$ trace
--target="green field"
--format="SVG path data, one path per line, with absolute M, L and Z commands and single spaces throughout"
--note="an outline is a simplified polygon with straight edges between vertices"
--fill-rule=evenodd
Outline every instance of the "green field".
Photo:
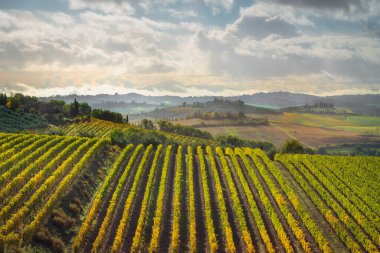
M 280 123 L 292 123 L 304 125 L 309 126 L 340 130 L 354 132 L 362 134 L 369 134 L 380 135 L 380 117 L 366 116 L 354 116 L 332 115 L 307 114 L 289 113 L 285 113 L 282 115 L 274 116 L 272 121 Z

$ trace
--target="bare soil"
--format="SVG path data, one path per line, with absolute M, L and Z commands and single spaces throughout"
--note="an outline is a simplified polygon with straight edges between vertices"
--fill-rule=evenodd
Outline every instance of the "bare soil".
M 349 143 L 360 143 L 378 141 L 380 142 L 380 137 L 363 135 L 357 132 L 345 131 L 325 127 L 311 126 L 290 122 L 280 115 L 269 116 L 270 125 L 258 126 L 222 126 L 201 127 L 200 130 L 210 132 L 213 136 L 224 135 L 236 135 L 243 139 L 247 139 L 255 141 L 266 141 L 272 143 L 277 147 L 281 147 L 287 139 L 292 138 L 296 139 L 305 145 L 312 148 L 317 148 L 329 145 L 331 146 Z M 188 125 L 200 124 L 199 119 L 190 119 L 188 120 L 182 120 L 178 121 L 179 124 Z M 217 124 L 217 120 L 213 123 Z M 259 115 L 253 115 L 257 117 Z
M 321 227 L 323 234 L 328 241 L 330 245 L 334 252 L 348 252 L 345 246 L 338 236 L 335 233 L 333 229 L 330 225 L 325 219 L 323 215 L 319 210 L 314 204 L 310 198 L 289 172 L 287 169 L 285 169 L 281 163 L 276 162 L 275 165 L 282 173 L 294 191 L 297 195 L 299 199 L 304 205 L 310 213 L 310 216 L 313 218 L 317 225 Z
M 91 250 L 92 244 L 95 240 L 103 220 L 106 214 L 107 208 L 112 197 L 112 195 L 117 185 L 118 181 L 118 180 L 113 180 L 110 185 L 106 192 L 106 196 L 100 206 L 99 211 L 96 217 L 92 227 L 90 235 L 85 245 L 85 248 L 86 252 L 92 251 Z M 129 157 L 121 164 L 120 168 L 115 176 L 115 179 L 116 179 L 120 178 L 128 161 L 130 157 L 131 153 L 130 153 Z M 91 209 L 91 206 L 87 207 Z
M 188 223 L 189 225 L 189 218 L 188 220 L 189 215 L 188 210 L 189 210 L 188 199 L 188 182 L 187 184 L 188 172 L 187 167 L 185 161 L 186 156 L 185 153 L 182 157 L 182 168 L 181 187 L 180 202 L 181 200 L 180 208 L 181 206 L 180 217 L 180 227 L 179 248 L 180 252 L 183 252 L 188 251 L 189 228 Z
M 360 247 L 362 252 L 366 252 L 365 251 L 361 244 L 351 232 L 348 228 L 342 221 L 341 219 L 338 219 L 339 226 L 340 226 L 345 229 L 347 233 L 348 233 L 352 240 L 356 242 Z M 315 192 L 326 207 L 327 207 L 333 212 L 336 217 L 338 217 L 338 216 L 335 211 L 332 210 L 327 204 L 325 200 L 320 194 L 318 191 L 315 191 Z M 307 183 L 311 188 L 314 188 L 307 178 L 306 178 L 304 174 L 300 172 L 300 171 L 295 165 L 294 167 L 297 171 L 297 172 Z
M 63 198 L 58 207 L 54 210 L 61 210 L 69 218 L 75 221 L 70 229 L 59 227 L 53 220 L 53 215 L 51 215 L 49 219 L 41 229 L 47 231 L 53 237 L 57 239 L 58 238 L 63 241 L 66 247 L 75 235 L 75 231 L 81 226 L 81 216 L 86 211 L 85 207 L 91 203 L 92 196 L 96 191 L 100 182 L 105 178 L 105 168 L 110 167 L 116 158 L 118 153 L 117 151 L 110 148 L 102 148 L 97 154 L 95 158 L 90 163 L 81 177 L 76 181 Z M 56 250 L 54 246 L 46 244 L 46 242 L 42 244 L 37 241 L 40 239 L 33 238 L 32 245 L 35 243 L 40 246 L 45 247 L 50 247 L 50 250 Z M 69 206 L 74 204 L 79 208 L 80 212 L 78 213 L 73 211 Z
M 285 193 L 279 184 L 265 164 L 265 162 L 260 158 L 259 158 L 265 166 L 268 173 L 271 179 L 279 190 L 281 194 L 285 200 L 290 211 L 293 216 L 298 222 L 299 225 L 303 231 L 304 231 L 307 242 L 311 243 L 310 244 L 311 249 L 312 248 L 314 252 L 320 253 L 320 251 L 314 239 L 307 229 L 303 223 L 301 218 L 299 216 L 294 207 L 290 202 L 290 201 Z
M 245 168 L 244 164 L 240 157 L 238 156 L 237 158 L 243 173 L 248 184 L 250 188 L 258 208 L 262 216 L 262 218 L 268 233 L 268 235 L 271 239 L 272 243 L 275 248 L 277 252 L 285 252 L 285 251 L 279 238 L 272 222 L 266 211 L 265 207 L 261 200 L 260 196 L 254 184 L 250 178 L 247 171 L 248 168 Z
M 367 232 L 362 225 L 359 224 L 359 223 L 354 217 L 347 209 L 345 206 L 343 206 L 340 200 L 336 198 L 336 197 L 322 182 L 306 165 L 302 163 L 310 174 L 323 189 L 328 193 L 330 198 L 336 202 L 345 212 L 351 219 L 353 223 L 355 223 L 367 237 L 371 239 L 371 237 Z M 375 244 L 373 245 L 377 245 L 377 242 L 372 240 L 372 242 Z M 378 250 L 380 250 L 379 246 L 378 248 L 377 246 Z M 349 201 L 349 199 L 346 200 Z
M 239 198 L 242 205 L 243 210 L 245 218 L 246 218 L 247 227 L 250 233 L 253 243 L 255 247 L 258 252 L 265 252 L 266 250 L 264 243 L 260 235 L 260 232 L 257 226 L 257 224 L 251 212 L 251 209 L 247 198 L 238 176 L 236 172 L 236 169 L 233 164 L 230 158 L 231 157 L 226 156 L 226 158 L 229 164 L 233 178 L 234 183 L 238 192 Z
M 231 193 L 227 184 L 226 178 L 225 177 L 223 172 L 222 174 L 221 164 L 221 160 L 220 162 L 219 156 L 215 156 L 215 159 L 217 171 L 219 175 L 221 185 L 223 190 L 223 194 L 226 206 L 228 216 L 228 220 L 231 226 L 233 237 L 237 252 L 241 252 L 246 250 L 245 245 L 242 239 L 242 235 L 241 235 L 237 219 L 235 215 Z
M 211 205 L 211 209 L 215 211 L 212 212 L 212 217 L 214 225 L 215 233 L 217 241 L 220 246 L 218 250 L 222 252 L 225 252 L 224 246 L 225 244 L 225 239 L 223 235 L 220 218 L 220 214 L 218 209 L 218 205 L 215 190 L 215 183 L 213 177 L 211 176 L 210 167 L 211 166 L 207 156 L 206 154 L 205 156 L 206 171 L 207 177 L 207 183 L 209 187 L 210 199 Z
M 140 182 L 136 191 L 136 195 L 134 199 L 133 200 L 130 217 L 128 224 L 126 225 L 127 229 L 126 228 L 125 233 L 122 246 L 122 252 L 127 252 L 130 248 L 132 244 L 134 235 L 136 230 L 144 196 L 145 191 L 150 171 L 152 164 L 155 151 L 152 151 L 149 156 Z
M 108 228 L 107 229 L 106 237 L 103 242 L 101 249 L 103 251 L 105 251 L 111 247 L 120 221 L 122 217 L 123 212 L 126 199 L 134 181 L 136 172 L 144 151 L 140 151 L 139 155 L 136 158 L 133 163 L 131 170 L 128 175 L 124 187 L 122 191 L 115 207 L 113 215 L 111 217 L 111 221 Z
M 159 252 L 168 252 L 170 247 L 171 239 L 172 225 L 171 227 L 172 216 L 172 212 L 173 192 L 174 194 L 173 187 L 174 183 L 175 165 L 175 161 L 176 155 L 171 153 L 171 156 L 168 171 L 165 192 L 164 202 L 164 206 L 163 210 L 162 217 L 161 231 L 159 241 Z
M 142 239 L 139 246 L 142 251 L 146 252 L 149 246 L 149 243 L 151 239 L 152 233 L 153 220 L 156 207 L 157 203 L 157 199 L 159 186 L 162 172 L 163 159 L 159 159 L 159 160 L 154 178 L 152 187 L 148 202 L 148 206 L 144 223 L 143 234 Z M 161 157 L 165 156 L 164 155 L 164 152 L 162 152 Z
M 197 251 L 200 252 L 204 252 L 204 249 L 208 249 L 209 247 L 208 243 L 206 243 L 207 241 L 207 236 L 205 224 L 205 209 L 204 198 L 201 176 L 199 169 L 200 168 L 199 163 L 198 156 L 194 156 L 193 161 L 194 173 L 193 171 L 194 181 L 194 191 L 195 199 L 196 221 L 196 227 L 197 247 Z

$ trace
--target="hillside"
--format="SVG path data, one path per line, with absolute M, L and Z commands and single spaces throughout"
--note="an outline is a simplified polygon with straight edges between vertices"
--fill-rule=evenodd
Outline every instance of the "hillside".
M 202 102 L 197 102 L 190 104 L 185 103 L 179 106 L 153 110 L 153 111 L 145 113 L 134 117 L 136 121 L 136 119 L 144 118 L 146 117 L 156 119 L 168 119 L 172 120 L 190 118 L 188 117 L 196 114 L 212 112 L 215 113 L 239 113 L 239 112 L 255 114 L 274 114 L 279 113 L 271 109 L 249 105 L 240 100 L 233 100 L 214 98 L 213 100 L 201 103 Z
M 95 108 L 107 108 L 118 111 L 124 114 L 138 114 L 141 112 L 145 113 L 151 111 L 157 107 L 158 109 L 181 106 L 184 102 L 190 105 L 196 103 L 203 103 L 211 101 L 217 98 L 226 99 L 235 101 L 240 100 L 249 105 L 274 109 L 285 107 L 301 106 L 307 104 L 313 104 L 317 102 L 333 103 L 337 107 L 366 115 L 380 116 L 380 95 L 350 95 L 328 96 L 317 96 L 304 94 L 285 92 L 269 92 L 263 93 L 248 94 L 237 96 L 224 97 L 212 96 L 192 96 L 188 97 L 172 96 L 146 96 L 134 93 L 112 95 L 102 94 L 94 96 L 86 95 L 76 95 L 48 97 L 40 98 L 44 101 L 57 100 L 62 100 L 68 103 L 76 99 L 81 102 L 86 102 Z
M 277 155 L 272 162 L 262 150 L 248 148 L 224 149 L 211 147 L 161 146 L 128 145 L 122 149 L 112 145 L 107 138 L 91 138 L 70 136 L 6 134 L 0 132 L 0 249 L 10 252 L 20 247 L 27 251 L 40 250 L 59 252 L 67 251 L 78 252 L 133 252 L 142 251 L 165 252 L 208 252 L 212 251 L 247 252 L 378 252 L 380 247 L 379 241 L 380 193 L 376 187 L 380 178 L 378 167 L 379 158 L 369 157 L 342 157 L 311 155 Z
M 118 130 L 129 133 L 141 133 L 141 136 L 153 134 L 153 137 L 164 137 L 160 139 L 161 143 L 164 141 L 172 144 L 175 143 L 182 145 L 196 146 L 201 145 L 217 145 L 216 141 L 212 140 L 182 135 L 162 131 L 148 130 L 143 128 L 128 124 L 123 124 L 110 122 L 97 119 L 88 120 L 79 122 L 58 127 L 52 127 L 42 131 L 42 133 L 75 136 L 95 137 L 104 138 L 108 138 L 113 131 Z M 135 140 L 141 143 L 142 139 Z
M 44 128 L 48 126 L 47 120 L 37 115 L 29 113 L 20 112 L 16 112 L 8 109 L 0 105 L 0 132 L 17 132 L 23 130 L 30 130 L 35 129 Z

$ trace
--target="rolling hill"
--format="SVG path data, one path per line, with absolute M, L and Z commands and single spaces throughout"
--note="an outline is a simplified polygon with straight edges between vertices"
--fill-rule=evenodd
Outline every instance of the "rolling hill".
M 37 115 L 29 113 L 20 112 L 16 112 L 8 109 L 0 105 L 0 131 L 5 132 L 17 132 L 23 130 L 31 130 L 35 129 L 46 128 L 48 124 L 47 120 Z
M 111 95 L 106 94 L 93 96 L 87 95 L 80 95 L 58 96 L 41 98 L 43 101 L 60 100 L 70 103 L 75 99 L 81 102 L 86 102 L 96 108 L 108 108 L 109 103 L 125 103 L 121 110 L 119 105 L 111 109 L 119 111 L 124 114 L 135 114 L 141 112 L 148 112 L 157 107 L 160 109 L 163 108 L 176 107 L 182 105 L 184 102 L 190 105 L 198 102 L 203 103 L 214 100 L 214 98 L 220 98 L 232 100 L 242 100 L 248 105 L 273 109 L 285 107 L 301 106 L 307 104 L 313 104 L 318 101 L 321 102 L 332 103 L 337 107 L 348 109 L 361 114 L 379 116 L 380 114 L 380 95 L 350 95 L 328 96 L 318 96 L 286 92 L 271 92 L 265 93 L 248 94 L 239 96 L 226 97 L 210 96 L 193 96 L 189 97 L 171 96 L 146 96 L 134 93 Z

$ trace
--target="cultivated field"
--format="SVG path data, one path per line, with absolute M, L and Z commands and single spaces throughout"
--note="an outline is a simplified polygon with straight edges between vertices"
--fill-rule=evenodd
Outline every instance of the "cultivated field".
M 235 252 L 380 252 L 380 192 L 377 186 L 380 180 L 379 158 L 369 157 L 348 157 L 305 155 L 277 155 L 273 163 L 262 150 L 246 148 L 226 149 L 206 147 L 186 147 L 129 145 L 122 149 L 114 147 L 105 139 L 63 136 L 4 134 L 0 133 L 0 181 L 0 231 L 1 247 L 11 251 L 18 247 L 28 250 L 44 247 L 75 252 L 214 252 L 218 251 Z M 62 243 L 59 247 L 49 240 L 49 235 Z
M 95 137 L 104 138 L 108 137 L 111 132 L 115 130 L 125 130 L 132 129 L 146 133 L 150 132 L 153 130 L 148 130 L 138 127 L 132 126 L 134 125 L 115 123 L 111 122 L 97 119 L 92 119 L 89 121 L 87 121 L 70 124 L 60 127 L 54 127 L 42 132 L 48 132 L 51 130 L 55 130 L 62 131 L 63 134 L 73 136 L 79 136 L 84 134 L 93 136 Z M 168 138 L 172 139 L 183 145 L 188 145 L 192 146 L 201 145 L 215 145 L 218 143 L 216 141 L 193 137 L 189 136 L 185 136 L 167 132 L 159 131 L 159 133 L 164 135 Z
M 248 117 L 257 118 L 268 118 L 270 125 L 264 126 L 224 126 L 202 127 L 198 129 L 210 132 L 213 136 L 222 135 L 234 135 L 244 139 L 259 140 L 271 142 L 277 147 L 281 147 L 287 139 L 291 138 L 296 139 L 308 147 L 317 148 L 329 145 L 336 145 L 348 143 L 380 142 L 380 117 L 358 116 L 322 115 L 310 114 L 283 113 L 285 114 L 247 114 Z M 186 125 L 200 125 L 202 120 L 198 119 L 178 120 L 178 123 Z M 211 123 L 217 124 L 216 119 Z

